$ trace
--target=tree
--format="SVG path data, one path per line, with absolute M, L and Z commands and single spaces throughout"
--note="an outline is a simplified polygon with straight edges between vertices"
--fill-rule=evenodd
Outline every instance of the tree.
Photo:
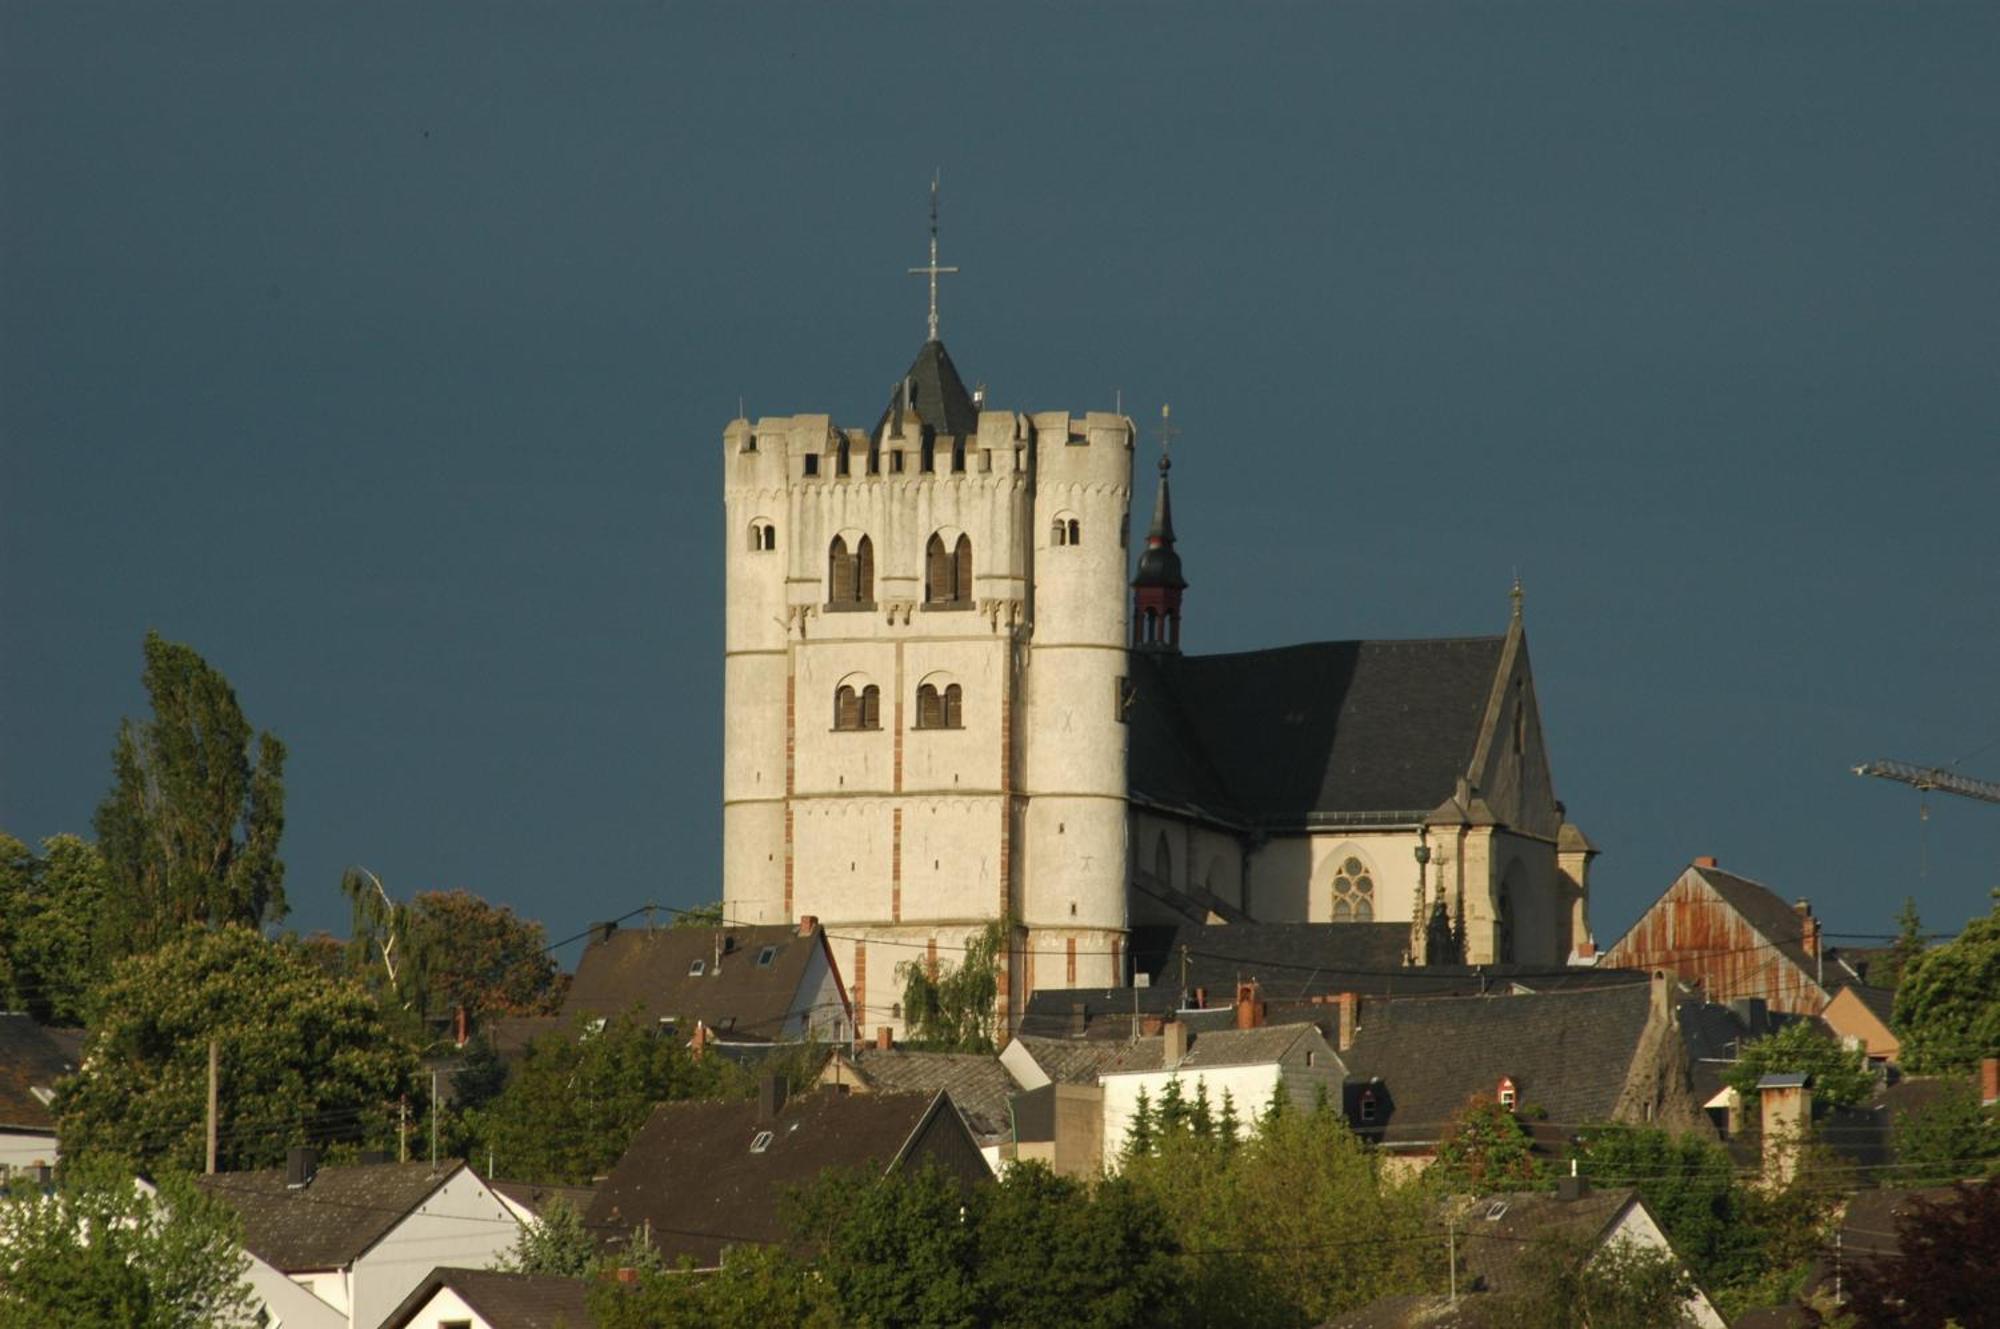
M 565 1199 L 556 1196 L 544 1209 L 535 1222 L 524 1225 L 515 1245 L 498 1266 L 506 1271 L 567 1277 L 582 1277 L 589 1273 L 599 1254 L 599 1244 L 586 1227 L 579 1211 Z
M 1967 1069 L 1986 1057 L 2000 1056 L 2000 889 L 1995 889 L 1993 909 L 1985 916 L 1970 921 L 1955 940 L 1927 951 L 1916 960 L 1897 987 L 1892 1023 L 1900 1037 L 1903 1066 L 1916 1073 L 1938 1073 Z
M 1425 1174 L 1430 1183 L 1448 1193 L 1475 1194 L 1536 1188 L 1545 1180 L 1543 1170 L 1532 1154 L 1532 1139 L 1515 1115 L 1491 1096 L 1477 1095 L 1470 1099 L 1447 1125 L 1438 1146 L 1435 1161 Z
M 376 1006 L 355 982 L 327 978 L 295 947 L 268 941 L 245 926 L 187 933 L 154 952 L 122 961 L 99 997 L 79 1073 L 63 1083 L 54 1105 L 66 1156 L 102 1152 L 126 1156 L 145 1166 L 199 1167 L 203 1160 L 208 1047 L 212 1038 L 220 1049 L 220 1159 L 227 1169 L 253 1168 L 281 1163 L 292 1144 L 353 1145 L 386 1140 L 396 1100 L 412 1090 L 416 1067 L 413 1051 L 388 1037 Z
M 94 846 L 74 835 L 57 835 L 44 840 L 39 858 L 16 838 L 0 833 L 0 999 L 10 1009 L 25 1010 L 44 1024 L 79 1025 L 85 1023 L 90 995 L 107 974 L 113 948 L 104 923 L 110 889 L 104 861 Z
M 1842 1047 L 1810 1021 L 1800 1020 L 1788 1023 L 1774 1033 L 1742 1045 L 1738 1059 L 1723 1070 L 1722 1080 L 1749 1104 L 1758 1101 L 1758 1082 L 1768 1074 L 1803 1073 L 1811 1075 L 1814 1101 L 1838 1105 L 1854 1105 L 1871 1096 L 1877 1084 L 1862 1050 Z
M 809 1251 L 842 1323 L 893 1329 L 900 1325 L 968 1329 L 981 1323 L 974 1226 L 968 1222 L 968 1192 L 958 1179 L 929 1164 L 919 1170 L 882 1175 L 876 1168 L 831 1169 L 787 1207 L 789 1224 Z
M 255 1306 L 245 1273 L 239 1220 L 232 1208 L 203 1194 L 187 1177 L 175 1173 L 160 1178 L 155 1196 L 137 1182 L 130 1167 L 114 1157 L 65 1162 L 60 1188 L 50 1195 L 0 1200 L 0 1329 L 207 1329 L 211 1326 L 249 1325 Z
M 1093 1187 L 1055 1174 L 1039 1163 L 1023 1163 L 1010 1168 L 997 1184 L 981 1187 L 972 1215 L 977 1229 L 977 1292 L 988 1324 L 1000 1329 L 1032 1329 L 1057 1324 L 1109 1329 L 1171 1324 L 1173 1308 L 1184 1302 L 1186 1277 L 1177 1246 L 1158 1202 L 1123 1179 L 1111 1178 Z
M 995 1051 L 996 1011 L 999 972 L 1007 958 L 1006 943 L 1010 925 L 1004 920 L 994 920 L 968 941 L 962 960 L 955 966 L 933 966 L 929 960 L 909 960 L 898 967 L 904 983 L 903 1010 L 910 1043 L 934 1050 L 989 1053 Z
M 744 1074 L 719 1056 L 697 1057 L 674 1040 L 659 1037 L 636 1011 L 596 1028 L 581 1022 L 572 1030 L 553 1032 L 534 1041 L 497 1098 L 470 1117 L 468 1127 L 501 1176 L 546 1183 L 585 1183 L 609 1170 L 660 1100 L 736 1096 L 749 1090 Z
M 1898 1182 L 1913 1186 L 1932 1186 L 1988 1176 L 2000 1169 L 2000 1114 L 2000 1108 L 1981 1106 L 1979 1092 L 1970 1081 L 1960 1080 L 1943 1085 L 1936 1096 L 1915 1109 L 1899 1112 L 1893 1125 Z
M 1870 976 L 1875 979 L 1875 986 L 1894 990 L 1925 950 L 1927 942 L 1914 897 L 1907 897 L 1897 917 L 1899 931 L 1890 953 L 1877 967 L 1881 972 L 1878 977 L 1873 971 Z
M 1593 1252 L 1586 1241 L 1546 1237 L 1530 1245 L 1519 1265 L 1522 1287 L 1502 1291 L 1478 1322 L 1500 1329 L 1691 1329 L 1695 1322 L 1687 1302 L 1695 1287 L 1671 1252 L 1621 1240 Z
M 1843 1311 L 1859 1325 L 1975 1326 L 1993 1323 L 1994 1289 L 2000 1286 L 2000 1184 L 1959 1185 L 1942 1198 L 1916 1197 L 1910 1212 L 1897 1218 L 1898 1247 L 1893 1257 L 1847 1266 L 1844 1279 L 1848 1299 Z M 1809 1323 L 1829 1324 L 1818 1312 L 1808 1309 Z
M 1123 1156 L 1127 1159 L 1152 1153 L 1155 1142 L 1156 1130 L 1154 1110 L 1146 1089 L 1141 1085 L 1137 1095 L 1134 1110 L 1129 1118 L 1123 1148 Z
M 1607 1123 L 1582 1131 L 1573 1155 L 1596 1186 L 1635 1186 L 1675 1248 L 1704 1283 L 1724 1284 L 1752 1274 L 1758 1263 L 1758 1232 L 1744 1221 L 1744 1194 L 1738 1187 L 1731 1158 L 1720 1144 L 1691 1132 L 1675 1135 L 1654 1127 Z
M 149 949 L 185 926 L 237 923 L 256 928 L 283 918 L 286 908 L 278 843 L 283 826 L 283 744 L 268 732 L 256 734 L 256 760 L 250 760 L 252 732 L 226 679 L 191 649 L 149 632 L 144 643 L 144 682 L 154 714 L 149 722 L 123 722 L 114 751 L 115 785 L 96 812 L 94 827 L 115 888 L 109 901 L 120 924 L 116 934 L 126 952 Z
M 349 948 L 350 965 L 381 995 L 384 1004 L 408 1013 L 413 1026 L 450 1016 L 461 1006 L 471 1017 L 554 1013 L 566 986 L 546 945 L 542 924 L 519 918 L 510 907 L 494 905 L 464 890 L 418 892 L 406 906 L 392 901 L 378 879 L 364 869 L 350 869 L 341 885 L 353 905 L 353 930 Z
M 632 1285 L 612 1280 L 595 1280 L 588 1293 L 588 1305 L 597 1329 L 764 1329 L 768 1326 L 797 1326 L 801 1329 L 837 1329 L 840 1324 L 823 1283 L 808 1266 L 778 1247 L 745 1246 L 728 1250 L 720 1270 L 708 1274 L 688 1267 L 670 1270 L 653 1267 L 640 1268 Z

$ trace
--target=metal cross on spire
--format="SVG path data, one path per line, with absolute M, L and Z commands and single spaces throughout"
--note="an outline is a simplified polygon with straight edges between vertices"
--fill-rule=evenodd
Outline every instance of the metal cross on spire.
M 938 238 L 939 174 L 934 173 L 931 191 L 930 218 L 930 241 L 929 264 L 925 267 L 908 269 L 910 275 L 926 275 L 929 279 L 928 341 L 939 341 L 938 276 L 949 274 L 957 274 L 960 270 L 955 266 L 940 266 L 938 262 Z
M 1170 405 L 1163 403 L 1158 434 L 1161 450 L 1159 469 L 1163 475 L 1171 469 L 1170 449 L 1172 441 L 1182 431 L 1171 423 Z

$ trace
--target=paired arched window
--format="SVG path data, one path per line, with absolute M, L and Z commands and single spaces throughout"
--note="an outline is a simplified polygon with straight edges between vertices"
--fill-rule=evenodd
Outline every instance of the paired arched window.
M 1058 516 L 1053 520 L 1050 543 L 1056 547 L 1080 545 L 1080 524 L 1077 518 Z
M 880 728 L 880 701 L 879 688 L 871 683 L 860 687 L 844 684 L 836 690 L 835 700 L 834 729 L 839 730 L 872 730 Z
M 749 529 L 749 549 L 753 552 L 776 550 L 776 535 L 775 526 L 770 522 L 761 518 L 752 522 Z
M 963 728 L 962 703 L 962 690 L 959 684 L 949 683 L 942 688 L 930 683 L 924 683 L 918 688 L 916 728 L 922 729 Z
M 969 605 L 972 597 L 972 548 L 969 536 L 960 533 L 954 546 L 947 547 L 941 534 L 934 533 L 926 545 L 926 569 L 925 602 L 930 605 Z
M 1333 878 L 1332 890 L 1333 894 L 1332 917 L 1335 922 L 1372 922 L 1374 885 L 1372 874 L 1359 858 L 1348 857 L 1340 865 Z
M 835 536 L 829 548 L 829 586 L 828 603 L 834 605 L 867 605 L 873 602 L 873 559 L 872 542 L 868 536 L 862 535 L 851 552 L 843 536 Z

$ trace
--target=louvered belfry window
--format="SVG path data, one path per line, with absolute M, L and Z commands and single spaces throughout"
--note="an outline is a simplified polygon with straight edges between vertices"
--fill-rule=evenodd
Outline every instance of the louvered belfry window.
M 859 708 L 860 728 L 871 730 L 880 728 L 880 700 L 879 687 L 870 683 L 862 689 Z
M 855 600 L 855 562 L 843 537 L 836 536 L 831 543 L 829 554 L 829 593 L 828 598 L 830 603 L 848 603 Z
M 970 603 L 973 571 L 971 542 L 968 535 L 960 534 L 954 546 L 947 548 L 940 534 L 934 533 L 927 544 L 925 564 L 926 574 L 925 601 L 932 605 L 964 605 Z
M 917 712 L 916 727 L 924 729 L 943 727 L 943 712 L 941 696 L 937 688 L 927 683 L 920 686 L 917 695 Z
M 855 553 L 856 577 L 855 601 L 859 603 L 873 603 L 873 551 L 871 538 L 863 534 L 857 545 Z
M 962 727 L 962 691 L 960 685 L 953 683 L 945 688 L 942 699 L 942 727 L 953 728 Z
M 843 685 L 836 690 L 834 725 L 835 730 L 856 730 L 862 727 L 861 719 L 862 713 L 860 696 L 852 686 Z

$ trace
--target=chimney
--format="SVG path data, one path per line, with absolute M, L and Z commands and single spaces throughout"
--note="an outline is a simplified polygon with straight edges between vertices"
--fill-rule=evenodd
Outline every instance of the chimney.
M 1987 1057 L 1980 1063 L 1980 1093 L 1982 1105 L 1990 1105 L 2000 1102 L 2000 1057 Z
M 288 1149 L 286 1180 L 288 1189 L 301 1189 L 309 1185 L 316 1175 L 318 1151 L 310 1146 L 295 1146 Z
M 1820 953 L 1820 938 L 1821 924 L 1813 915 L 1809 901 L 1801 897 L 1795 902 L 1794 909 L 1801 922 L 1801 942 L 1808 956 L 1818 957 Z
M 699 1060 L 712 1039 L 712 1035 L 704 1021 L 697 1020 L 693 1034 L 689 1042 L 690 1053 L 694 1059 Z
M 1072 1037 L 1083 1037 L 1087 1031 L 1087 1009 L 1085 1003 L 1079 1001 L 1071 1003 L 1070 1014 L 1069 1032 Z
M 469 1022 L 467 1008 L 462 1004 L 455 1007 L 454 1012 L 454 1035 L 456 1046 L 463 1048 L 469 1040 Z
M 1700 868 L 1714 869 L 1719 867 L 1719 861 L 1717 857 L 1710 855 L 1700 855 L 1693 860 L 1693 866 Z
M 1175 1019 L 1167 1022 L 1163 1028 L 1164 1045 L 1163 1052 L 1163 1068 L 1169 1070 L 1177 1069 L 1185 1059 L 1188 1049 L 1188 1028 L 1185 1022 Z
M 1255 979 L 1237 984 L 1235 1002 L 1235 1027 L 1241 1031 L 1261 1027 L 1264 1023 L 1265 1006 L 1259 997 L 1259 986 Z
M 1588 1178 L 1573 1174 L 1558 1177 L 1555 1195 L 1558 1202 L 1574 1202 L 1589 1194 Z
M 1800 1155 L 1810 1128 L 1812 1113 L 1812 1095 L 1809 1076 L 1804 1074 L 1765 1075 L 1757 1086 L 1760 1102 L 1761 1136 L 1764 1183 L 1781 1188 L 1790 1184 L 1796 1174 Z
M 593 924 L 590 930 L 590 944 L 600 944 L 608 941 L 618 928 L 618 923 L 608 921 Z
M 1670 1022 L 1673 1015 L 1673 981 L 1671 976 L 1664 968 L 1652 972 L 1650 983 L 1652 1019 L 1661 1022 Z
M 888 1051 L 893 1049 L 892 1027 L 888 1026 L 878 1026 L 876 1033 L 875 1046 L 877 1050 Z
M 786 1101 L 786 1082 L 783 1076 L 773 1074 L 765 1074 L 759 1079 L 756 1114 L 758 1122 L 768 1123 L 776 1120 Z
M 1350 1051 L 1358 1023 L 1360 1000 L 1359 993 L 1343 992 L 1337 995 L 1338 1011 L 1336 1050 L 1342 1052 Z
M 1161 1016 L 1155 1015 L 1147 1015 L 1142 1018 L 1142 1031 L 1145 1036 L 1158 1036 L 1163 1032 L 1164 1022 Z
M 809 937 L 819 929 L 819 918 L 814 915 L 807 914 L 799 916 L 798 935 L 802 937 Z

